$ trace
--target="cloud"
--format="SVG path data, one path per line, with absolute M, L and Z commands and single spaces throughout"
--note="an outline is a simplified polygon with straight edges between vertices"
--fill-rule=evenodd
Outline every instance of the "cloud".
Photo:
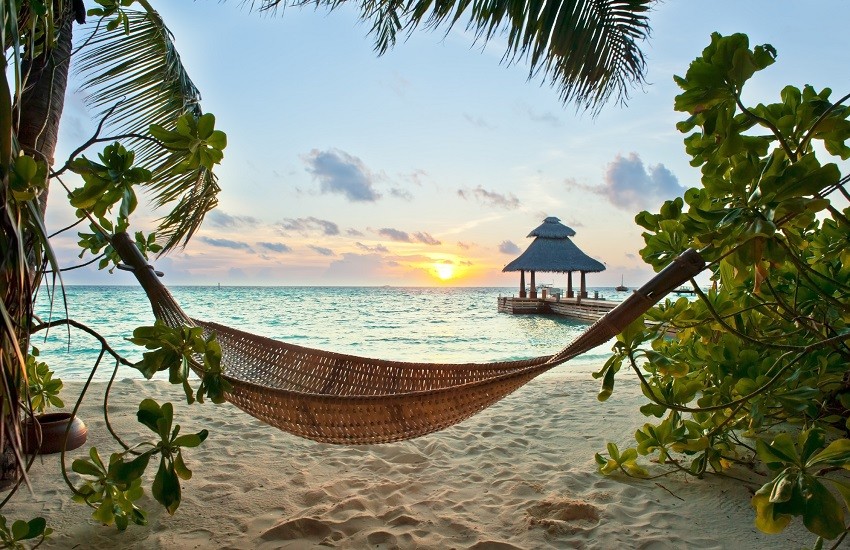
M 478 116 L 474 116 L 467 113 L 463 113 L 463 118 L 472 125 L 479 128 L 488 129 L 492 129 L 496 127 L 483 118 Z
M 471 190 L 458 189 L 457 195 L 466 200 L 472 198 L 481 204 L 489 206 L 493 206 L 508 209 L 516 209 L 520 207 L 519 199 L 512 194 L 505 195 L 484 189 L 481 185 Z
M 415 169 L 414 171 L 408 174 L 402 174 L 401 177 L 411 182 L 416 185 L 421 187 L 423 184 L 423 179 L 428 177 L 428 173 L 422 169 Z
M 525 105 L 522 108 L 522 112 L 527 115 L 529 119 L 533 122 L 544 124 L 554 127 L 561 127 L 563 124 L 560 118 L 552 112 L 536 112 L 531 106 Z
M 357 237 L 361 237 L 365 235 L 360 231 L 353 228 L 350 228 L 346 230 L 346 234 L 349 236 Z
M 469 250 L 471 247 L 471 245 L 470 244 L 459 241 L 458 240 L 457 245 L 458 247 L 465 250 Z
M 567 182 L 568 187 L 576 187 L 588 190 L 604 197 L 616 207 L 632 212 L 656 207 L 666 200 L 683 195 L 685 188 L 679 184 L 675 175 L 662 164 L 645 167 L 642 161 L 636 153 L 630 153 L 627 158 L 619 155 L 607 167 L 603 186 L 586 186 L 573 182 Z
M 400 188 L 392 188 L 389 190 L 389 194 L 394 197 L 409 201 L 413 200 L 413 195 L 408 191 L 404 189 Z
M 199 236 L 198 240 L 207 244 L 215 247 L 242 250 L 253 250 L 247 243 L 239 241 L 235 241 L 228 239 L 220 239 L 203 236 Z
M 440 245 L 442 242 L 436 239 L 426 232 L 417 232 L 412 235 L 413 240 L 429 245 Z
M 418 242 L 429 245 L 439 245 L 442 243 L 427 232 L 416 232 L 412 234 L 393 228 L 382 228 L 376 231 L 380 235 L 393 241 L 400 242 L 407 242 L 409 243 Z
M 291 247 L 287 245 L 282 243 L 262 242 L 258 242 L 257 245 L 261 247 L 275 252 L 282 253 L 287 253 L 292 251 Z
M 252 227 L 257 225 L 261 222 L 254 217 L 248 216 L 234 216 L 220 210 L 213 210 L 206 216 L 206 220 L 211 226 L 216 227 L 232 229 L 246 227 Z
M 340 283 L 349 284 L 353 280 L 366 280 L 378 282 L 387 280 L 387 267 L 397 267 L 397 262 L 389 261 L 377 254 L 342 253 L 342 258 L 332 261 L 326 270 L 324 279 L 332 283 Z
M 380 235 L 393 241 L 400 242 L 412 242 L 410 235 L 406 232 L 399 230 L 391 228 L 381 228 L 376 232 Z
M 392 72 L 391 79 L 389 82 L 384 82 L 384 84 L 390 88 L 397 96 L 404 98 L 411 86 L 411 83 L 396 72 Z
M 498 248 L 501 253 L 514 255 L 520 253 L 520 249 L 514 242 L 507 240 L 499 244 Z
M 353 202 L 374 202 L 382 196 L 373 187 L 375 178 L 361 160 L 343 151 L 333 149 L 325 151 L 314 149 L 303 157 L 307 171 L 313 175 L 320 183 L 320 192 L 325 193 L 341 194 Z
M 338 225 L 333 222 L 312 217 L 300 218 L 295 219 L 289 218 L 283 220 L 275 225 L 281 233 L 285 233 L 293 231 L 303 234 L 308 234 L 319 233 L 326 236 L 334 236 L 340 233 Z
M 380 244 L 373 246 L 369 246 L 364 244 L 360 242 L 356 242 L 355 245 L 362 250 L 372 253 L 376 253 L 383 254 L 389 253 L 389 251 L 384 245 Z
M 317 253 L 323 256 L 334 256 L 335 254 L 331 249 L 314 245 L 308 245 L 309 248 L 313 250 Z

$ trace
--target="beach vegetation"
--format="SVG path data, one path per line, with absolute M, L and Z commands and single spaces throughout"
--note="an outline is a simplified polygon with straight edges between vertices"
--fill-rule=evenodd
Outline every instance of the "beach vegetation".
M 26 360 L 28 392 L 31 402 L 32 412 L 43 413 L 50 405 L 59 408 L 64 407 L 64 403 L 59 395 L 64 383 L 58 378 L 54 377 L 54 373 L 47 364 L 38 360 L 39 350 L 33 346 Z
M 104 357 L 113 357 L 116 366 L 135 366 L 147 377 L 164 370 L 185 391 L 187 400 L 222 402 L 228 383 L 221 376 L 221 351 L 215 341 L 190 328 L 141 327 L 132 338 L 148 350 L 137 363 L 119 356 L 97 332 L 69 318 L 40 320 L 32 307 L 39 292 L 50 292 L 51 307 L 61 295 L 63 270 L 82 266 L 61 266 L 51 248 L 44 217 L 51 185 L 77 209 L 78 222 L 63 232 L 87 223 L 89 229 L 78 232 L 81 258 L 87 255 L 102 269 L 114 269 L 121 261 L 111 243 L 111 235 L 131 229 L 131 216 L 139 205 L 138 190 L 144 190 L 153 207 L 166 210 L 154 233 L 135 232 L 135 243 L 143 255 L 167 253 L 186 244 L 216 204 L 219 187 L 214 170 L 227 144 L 226 134 L 215 127 L 215 116 L 200 109 L 200 95 L 182 63 L 170 31 L 149 0 L 91 0 L 88 12 L 84 0 L 0 0 L 0 35 L 4 48 L 0 81 L 0 239 L 0 396 L 3 481 L 13 486 L 0 509 L 27 479 L 28 465 L 21 441 L 21 419 L 44 407 L 65 405 L 58 396 L 61 384 L 31 346 L 32 333 L 65 324 L 99 340 L 102 350 L 91 371 L 98 370 Z M 569 16 L 561 10 L 562 2 L 551 2 L 535 12 L 481 3 L 463 4 L 396 3 L 379 6 L 362 1 L 359 17 L 371 23 L 379 54 L 394 46 L 397 35 L 421 26 L 450 28 L 468 14 L 467 26 L 485 43 L 508 28 L 507 62 L 529 61 L 529 76 L 551 81 L 564 100 L 593 111 L 611 98 L 624 102 L 631 87 L 644 81 L 645 62 L 638 43 L 649 33 L 647 11 L 651 0 L 578 2 Z M 155 455 L 160 457 L 151 488 L 152 496 L 172 514 L 181 503 L 181 481 L 192 477 L 182 450 L 202 444 L 208 431 L 180 436 L 171 404 L 143 400 L 137 418 L 157 435 L 160 441 L 128 446 L 112 429 L 104 410 L 108 428 L 123 449 L 104 461 L 96 448 L 72 463 L 71 470 L 87 479 L 77 488 L 68 477 L 63 451 L 61 473 L 78 500 L 92 507 L 95 520 L 124 529 L 132 523 L 144 524 L 146 514 L 134 504 L 142 494 L 141 476 Z M 99 119 L 95 132 L 63 161 L 54 159 L 72 56 L 83 79 L 83 94 Z M 18 547 L 25 541 L 45 538 L 51 531 L 42 518 L 8 524 L 0 513 L 0 535 L 5 546 Z M 199 389 L 193 391 L 188 382 L 188 361 L 194 361 L 202 371 Z M 74 25 L 85 23 L 86 14 L 91 19 L 82 40 L 72 41 Z M 72 190 L 65 178 L 74 172 L 83 184 Z M 284 2 L 264 0 L 252 4 L 269 10 Z M 316 4 L 333 10 L 345 2 L 331 1 Z M 99 149 L 96 160 L 85 153 Z
M 774 63 L 777 53 L 770 45 L 750 47 L 747 35 L 713 36 L 709 45 L 676 82 L 682 89 L 674 108 L 687 116 L 678 125 L 693 166 L 701 167 L 701 186 L 686 190 L 684 197 L 667 201 L 657 213 L 641 212 L 635 220 L 645 231 L 642 258 L 658 270 L 690 246 L 699 250 L 710 268 L 710 288 L 704 289 L 692 279 L 696 299 L 666 300 L 618 336 L 612 359 L 595 375 L 603 380 L 601 399 L 611 394 L 616 373 L 627 367 L 638 375 L 647 404 L 640 411 L 651 420 L 635 432 L 635 447 L 597 456 L 601 471 L 635 475 L 634 453 L 670 467 L 664 472 L 680 472 L 699 477 L 709 474 L 730 475 L 734 467 L 749 466 L 753 476 L 755 525 L 764 532 L 779 533 L 796 517 L 818 538 L 817 548 L 830 539 L 837 548 L 848 535 L 845 510 L 850 508 L 850 482 L 841 472 L 850 469 L 850 219 L 848 176 L 842 175 L 836 160 L 850 159 L 850 108 L 845 105 L 850 95 L 834 99 L 831 89 L 785 86 L 774 103 L 745 106 L 743 88 L 751 78 Z

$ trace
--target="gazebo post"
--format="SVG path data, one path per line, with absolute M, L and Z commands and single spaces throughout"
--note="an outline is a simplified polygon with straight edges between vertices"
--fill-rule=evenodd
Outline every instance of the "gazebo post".
M 519 297 L 522 298 L 526 298 L 525 281 L 525 272 L 524 270 L 520 270 L 520 282 Z
M 535 278 L 535 271 L 531 269 L 530 274 L 530 285 L 529 298 L 536 299 L 537 297 Z
M 572 272 L 568 272 L 567 275 L 568 275 L 567 286 L 567 295 L 565 295 L 569 298 L 573 298 L 574 296 L 573 287 L 572 276 Z
M 586 284 L 585 273 L 586 272 L 582 271 L 580 272 L 581 276 L 580 289 L 581 294 L 580 294 L 582 298 L 587 298 L 588 296 L 586 289 Z

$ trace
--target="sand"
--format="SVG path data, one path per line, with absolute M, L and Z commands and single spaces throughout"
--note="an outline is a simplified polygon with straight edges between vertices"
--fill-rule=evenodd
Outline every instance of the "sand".
M 786 548 L 812 544 L 814 540 L 798 522 L 781 535 L 764 535 L 754 528 L 748 487 L 716 476 L 701 481 L 672 475 L 652 481 L 597 474 L 593 455 L 611 441 L 626 446 L 645 419 L 636 408 L 644 401 L 633 378 L 621 380 L 608 403 L 597 402 L 598 383 L 585 375 L 550 374 L 534 381 L 491 408 L 453 428 L 408 442 L 364 447 L 340 447 L 310 442 L 268 427 L 230 405 L 186 405 L 180 389 L 164 382 L 116 381 L 110 408 L 113 425 L 130 441 L 146 430 L 134 420 L 138 402 L 146 396 L 175 403 L 182 434 L 208 427 L 211 436 L 201 447 L 189 450 L 185 458 L 195 477 L 183 483 L 183 503 L 171 517 L 147 493 L 138 504 L 149 511 L 149 526 L 131 525 L 124 533 L 96 524 L 86 506 L 73 502 L 59 475 L 58 455 L 45 456 L 32 467 L 33 496 L 22 490 L 2 511 L 12 520 L 44 515 L 56 531 L 44 548 L 193 549 L 226 548 L 255 549 L 332 547 L 343 548 L 527 549 L 534 548 Z M 88 445 L 69 454 L 79 458 L 92 443 L 106 456 L 115 450 L 98 407 L 104 384 L 95 383 L 80 413 L 90 430 Z M 66 384 L 65 400 L 79 393 L 80 384 Z

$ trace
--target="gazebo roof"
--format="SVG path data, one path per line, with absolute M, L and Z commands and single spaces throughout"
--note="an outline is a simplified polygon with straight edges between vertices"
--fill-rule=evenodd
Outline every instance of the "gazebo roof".
M 531 232 L 528 237 L 536 237 L 529 247 L 517 258 L 505 266 L 502 271 L 506 272 L 523 270 L 545 272 L 599 272 L 605 270 L 604 264 L 590 257 L 581 251 L 568 237 L 575 236 L 575 231 L 561 223 L 557 217 L 547 217 L 542 224 Z
M 554 239 L 561 239 L 575 236 L 575 231 L 571 228 L 561 223 L 560 222 L 559 218 L 552 216 L 545 218 L 543 223 L 527 235 L 527 237 L 540 237 Z
M 521 255 L 503 268 L 502 272 L 518 271 L 522 270 L 544 272 L 570 272 L 574 271 L 597 272 L 605 270 L 604 264 L 586 255 L 568 238 L 561 239 L 537 238 L 531 244 Z

